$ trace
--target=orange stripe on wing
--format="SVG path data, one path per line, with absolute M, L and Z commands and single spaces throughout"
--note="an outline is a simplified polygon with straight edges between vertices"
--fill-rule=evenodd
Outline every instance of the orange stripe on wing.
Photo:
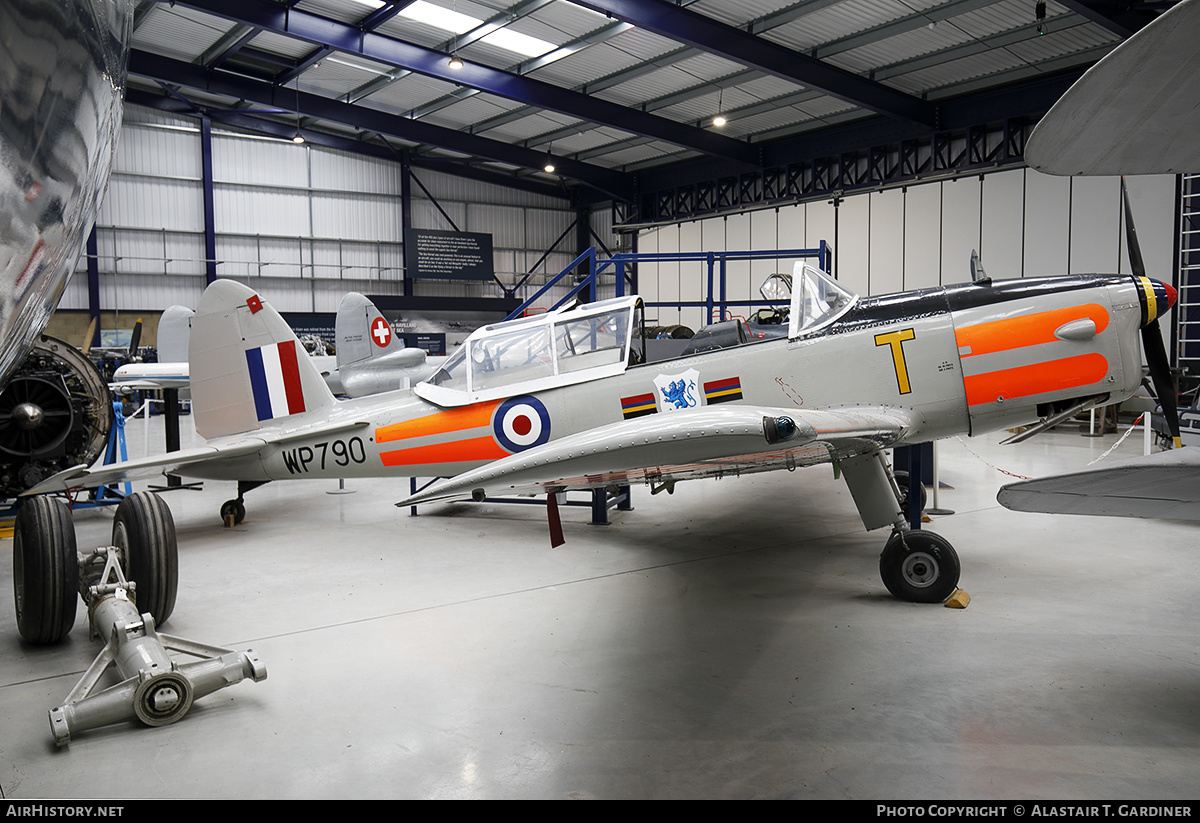
M 491 436 L 486 436 L 445 443 L 381 452 L 380 457 L 384 466 L 406 466 L 425 465 L 492 460 L 507 456 L 509 453 L 499 446 Z
M 1001 398 L 1009 399 L 1062 390 L 1098 383 L 1106 377 L 1108 372 L 1108 360 L 1098 352 L 963 377 L 968 405 L 989 403 Z
M 476 404 L 440 412 L 411 420 L 376 428 L 376 443 L 383 443 L 417 437 L 460 431 L 490 425 L 493 412 L 500 401 Z
M 1098 304 L 1092 303 L 963 327 L 956 330 L 956 341 L 962 357 L 975 356 L 1053 342 L 1055 331 L 1064 324 L 1079 319 L 1090 318 L 1095 323 L 1098 335 L 1107 328 L 1109 317 L 1108 311 Z

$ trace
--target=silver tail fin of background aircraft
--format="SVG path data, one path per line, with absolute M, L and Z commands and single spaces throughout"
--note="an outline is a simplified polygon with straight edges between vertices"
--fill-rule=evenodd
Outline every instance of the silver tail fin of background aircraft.
M 197 432 L 207 439 L 253 431 L 291 416 L 326 410 L 337 402 L 290 327 L 272 306 L 246 285 L 221 279 L 205 290 L 193 320 L 189 351 L 193 412 Z
M 427 362 L 426 352 L 418 348 L 406 347 L 383 315 L 366 296 L 352 292 L 345 295 L 339 305 L 336 320 L 336 341 L 337 373 L 326 378 L 333 390 L 351 397 L 358 397 L 406 387 L 429 376 L 435 369 L 436 363 Z

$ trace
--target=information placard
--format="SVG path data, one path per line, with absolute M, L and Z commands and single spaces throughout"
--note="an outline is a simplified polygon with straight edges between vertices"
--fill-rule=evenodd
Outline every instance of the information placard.
M 404 230 L 404 246 L 406 277 L 413 279 L 481 280 L 492 280 L 494 271 L 491 234 L 485 234 L 414 228 Z

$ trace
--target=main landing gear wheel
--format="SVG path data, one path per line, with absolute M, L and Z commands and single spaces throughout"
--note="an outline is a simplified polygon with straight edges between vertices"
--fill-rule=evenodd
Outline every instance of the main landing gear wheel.
M 220 514 L 223 522 L 227 523 L 232 516 L 234 525 L 240 525 L 243 521 L 246 514 L 246 509 L 244 504 L 240 498 L 226 501 L 221 507 Z
M 126 497 L 117 508 L 113 526 L 113 545 L 121 550 L 127 579 L 134 581 L 137 607 L 140 613 L 150 613 L 157 625 L 162 625 L 172 613 L 176 602 L 178 579 L 178 561 L 176 532 L 171 512 L 161 497 L 153 493 L 141 492 Z
M 57 643 L 68 635 L 75 621 L 78 595 L 79 569 L 74 528 L 69 509 L 61 500 L 39 495 L 24 501 L 14 524 L 13 563 L 14 590 L 18 631 L 27 642 L 41 645 Z
M 916 530 L 904 532 L 893 532 L 880 557 L 880 575 L 889 592 L 899 599 L 923 603 L 942 603 L 957 589 L 961 568 L 957 554 L 949 542 L 937 534 Z

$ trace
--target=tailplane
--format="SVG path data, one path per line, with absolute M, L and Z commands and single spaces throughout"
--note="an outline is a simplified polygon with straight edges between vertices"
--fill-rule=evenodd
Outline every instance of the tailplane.
M 206 289 L 195 312 L 189 346 L 189 364 L 194 419 L 198 433 L 206 438 L 249 432 L 283 418 L 328 408 L 337 402 L 290 327 L 276 311 L 252 289 L 235 281 L 217 280 Z

